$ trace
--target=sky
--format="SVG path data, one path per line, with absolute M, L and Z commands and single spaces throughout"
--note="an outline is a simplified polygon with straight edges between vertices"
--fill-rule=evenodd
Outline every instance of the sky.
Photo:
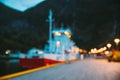
M 44 1 L 46 0 L 0 0 L 0 2 L 6 6 L 8 6 L 10 8 L 14 9 L 18 11 L 23 12 L 33 7 L 34 7 Z

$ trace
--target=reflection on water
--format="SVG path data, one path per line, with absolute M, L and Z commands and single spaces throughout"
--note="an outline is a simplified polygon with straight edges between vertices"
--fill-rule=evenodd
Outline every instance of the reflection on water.
M 19 60 L 18 59 L 6 60 L 1 60 L 0 58 L 0 76 L 2 76 L 13 73 L 25 70 L 24 68 L 23 70 L 23 68 L 19 66 Z

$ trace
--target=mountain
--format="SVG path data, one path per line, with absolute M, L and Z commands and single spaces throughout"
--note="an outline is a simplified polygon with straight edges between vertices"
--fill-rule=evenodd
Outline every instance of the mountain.
M 33 8 L 30 9 L 24 12 L 19 12 L 0 4 L 0 46 L 1 52 L 3 52 L 7 49 L 16 50 L 20 50 L 24 52 L 29 49 L 33 47 L 44 48 L 44 45 L 47 43 L 49 31 L 49 27 L 48 22 L 47 23 L 49 9 L 52 9 L 53 13 L 54 23 L 53 21 L 54 27 L 60 27 L 62 23 L 66 27 L 70 27 L 72 31 L 72 38 L 74 42 L 75 40 L 76 45 L 80 47 L 88 50 L 91 48 L 97 47 L 101 47 L 107 43 L 107 42 L 111 42 L 115 37 L 120 37 L 120 13 L 119 8 L 120 10 L 119 0 L 47 0 Z

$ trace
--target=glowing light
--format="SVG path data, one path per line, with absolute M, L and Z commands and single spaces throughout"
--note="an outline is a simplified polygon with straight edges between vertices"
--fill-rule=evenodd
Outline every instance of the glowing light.
M 114 38 L 114 42 L 116 43 L 116 46 L 120 41 L 120 39 L 116 38 L 115 40 Z
M 68 32 L 64 32 L 64 34 L 68 36 L 69 39 L 71 36 L 72 35 Z
M 79 49 L 79 52 L 83 52 L 83 50 L 81 49 Z
M 112 46 L 109 42 L 107 45 L 108 49 L 109 48 Z
M 5 53 L 7 56 L 11 51 L 10 50 L 6 50 Z
M 38 51 L 38 54 L 43 54 L 43 52 L 42 51 Z
M 109 55 L 109 51 L 105 51 L 106 56 L 108 53 Z
M 0 0 L 0 2 L 6 6 L 8 6 L 10 8 L 23 12 L 35 6 L 44 1 L 46 0 Z
M 56 44 L 57 47 L 61 46 L 60 45 L 60 41 L 57 41 Z
M 89 54 L 91 54 L 90 50 L 88 53 Z
M 54 30 L 52 31 L 54 35 L 54 36 L 58 36 L 65 35 L 69 38 L 71 37 L 71 31 L 69 29 L 63 30 L 62 28 L 59 30 Z
M 59 32 L 54 32 L 54 36 L 60 36 L 62 34 Z
M 93 50 L 92 48 L 90 52 L 93 53 L 98 53 L 98 52 L 97 48 L 94 48 Z

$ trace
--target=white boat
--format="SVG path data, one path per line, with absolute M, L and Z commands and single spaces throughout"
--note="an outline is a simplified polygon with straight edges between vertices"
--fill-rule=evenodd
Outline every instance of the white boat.
M 62 62 L 66 60 L 66 59 L 69 60 L 74 60 L 78 58 L 79 50 L 79 48 L 75 45 L 75 41 L 74 43 L 72 39 L 71 40 L 72 33 L 70 29 L 71 28 L 66 28 L 62 27 L 60 28 L 52 29 L 52 12 L 50 9 L 49 13 L 49 17 L 48 15 L 49 21 L 49 37 L 48 44 L 45 45 L 45 49 L 43 50 L 38 49 L 34 48 L 33 48 L 27 52 L 26 57 L 27 58 L 24 58 L 20 59 L 20 65 L 23 66 L 31 67 L 32 65 L 32 67 L 36 65 L 37 66 L 39 66 L 40 61 L 44 62 L 42 63 L 40 64 L 46 65 L 44 64 L 49 64 L 53 63 L 51 64 L 58 62 Z M 32 63 L 30 64 L 28 66 L 28 63 Z M 36 62 L 38 63 L 35 63 Z

